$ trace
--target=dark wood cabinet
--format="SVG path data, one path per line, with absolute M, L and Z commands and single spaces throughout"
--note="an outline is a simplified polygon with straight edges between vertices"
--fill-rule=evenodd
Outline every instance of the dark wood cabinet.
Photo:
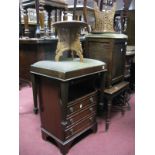
M 58 145 L 63 155 L 67 153 L 73 141 L 87 130 L 91 129 L 95 132 L 97 128 L 96 117 L 96 113 L 98 98 L 98 90 L 103 89 L 103 76 L 105 71 L 104 67 L 105 63 L 95 60 L 89 59 L 85 59 L 82 64 L 78 58 L 73 61 L 64 61 L 60 62 L 50 61 L 41 61 L 32 65 L 31 68 L 31 73 L 32 79 L 33 92 L 37 92 L 39 99 L 39 107 L 41 119 L 41 126 L 42 136 L 46 141 L 49 137 L 54 139 Z M 34 102 L 37 102 L 37 97 L 34 93 Z M 98 80 L 101 84 L 101 87 L 97 85 Z
M 123 34 L 118 34 L 107 33 L 103 34 L 90 34 L 86 36 L 86 44 L 85 51 L 84 55 L 89 58 L 91 58 L 103 61 L 104 62 L 106 62 L 107 66 L 106 81 L 106 87 L 110 88 L 113 85 L 123 80 L 124 78 L 125 59 L 126 48 L 127 42 L 127 36 Z
M 19 39 L 19 77 L 22 82 L 22 80 L 30 82 L 31 81 L 30 72 L 30 65 L 38 61 L 43 60 L 54 60 L 55 58 L 55 54 L 57 43 L 57 38 L 45 39 L 32 38 L 26 39 L 22 38 L 24 39 Z M 85 39 L 81 38 L 80 39 L 82 46 L 84 45 L 84 40 Z M 68 52 L 64 52 L 66 53 L 63 56 L 63 58 L 68 57 Z
M 40 39 L 34 38 L 36 39 L 20 39 L 19 42 L 19 74 L 20 80 L 28 81 L 29 82 L 31 81 L 30 72 L 30 65 L 38 61 L 43 60 L 54 60 L 56 46 L 57 44 L 57 39 L 51 39 L 43 40 L 45 39 Z

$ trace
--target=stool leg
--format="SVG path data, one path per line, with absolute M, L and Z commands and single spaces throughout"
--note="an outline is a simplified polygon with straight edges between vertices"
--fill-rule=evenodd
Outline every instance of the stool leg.
M 125 108 L 124 110 L 125 102 L 126 102 L 125 99 L 125 92 L 123 92 L 122 96 L 123 94 L 123 103 L 121 109 L 122 116 L 126 115 L 125 114 Z
M 129 105 L 130 96 L 129 91 L 128 89 L 125 93 L 125 101 L 127 105 L 127 109 L 130 110 L 131 110 L 130 103 Z
M 106 132 L 109 128 L 110 121 L 111 109 L 112 103 L 112 99 L 110 99 L 112 98 L 108 99 L 107 108 L 106 121 L 106 130 L 105 128 Z

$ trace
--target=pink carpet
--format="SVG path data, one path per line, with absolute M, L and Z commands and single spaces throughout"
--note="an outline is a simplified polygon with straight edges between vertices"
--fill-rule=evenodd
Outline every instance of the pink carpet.
M 133 93 L 130 100 L 131 110 L 126 112 L 124 116 L 121 115 L 121 111 L 114 114 L 111 119 L 111 124 L 108 132 L 105 132 L 105 120 L 97 118 L 98 124 L 98 130 L 96 134 L 91 133 L 86 136 L 78 142 L 73 146 L 72 146 L 67 155 L 134 155 L 135 153 L 135 109 L 134 105 L 135 101 L 135 96 Z M 20 155 L 61 155 L 59 149 L 53 144 L 49 142 L 42 140 L 40 128 L 40 118 L 39 114 L 37 115 L 33 114 L 33 100 L 31 87 L 25 87 L 20 90 L 20 106 L 19 110 L 20 114 L 19 136 L 20 150 Z

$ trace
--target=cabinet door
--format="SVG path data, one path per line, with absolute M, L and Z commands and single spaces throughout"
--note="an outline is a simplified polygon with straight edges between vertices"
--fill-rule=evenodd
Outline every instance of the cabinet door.
M 123 80 L 124 76 L 125 60 L 125 50 L 126 52 L 125 45 L 125 41 L 123 40 L 118 40 L 120 41 L 115 41 L 113 50 L 112 59 L 112 84 L 113 84 L 119 81 Z
M 87 54 L 88 52 L 87 57 L 94 59 L 96 59 L 102 61 L 106 63 L 106 67 L 108 70 L 108 71 L 105 76 L 105 83 L 106 87 L 110 87 L 108 86 L 111 85 L 112 75 L 112 58 L 113 44 L 112 39 L 108 39 L 100 38 L 101 39 L 94 38 L 96 39 L 92 38 L 94 39 L 89 39 L 87 42 L 87 52 L 86 50 Z
M 85 52 L 88 52 L 88 57 L 91 58 L 95 59 L 100 60 L 108 64 L 109 64 L 109 63 L 111 59 L 111 42 L 109 40 L 103 39 L 101 40 L 97 39 L 99 40 L 95 39 L 97 40 L 92 40 L 88 41 L 87 46 L 87 51 Z

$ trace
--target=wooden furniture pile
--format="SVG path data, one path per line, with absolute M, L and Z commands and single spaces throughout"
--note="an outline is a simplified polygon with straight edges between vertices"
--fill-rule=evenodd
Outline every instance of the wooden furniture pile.
M 73 29 L 72 33 L 72 24 L 82 27 L 86 24 L 78 21 L 70 22 L 66 21 L 61 22 L 57 22 L 53 25 L 57 28 L 58 36 L 58 42 L 57 49 L 55 46 L 56 56 L 54 62 L 54 54 L 50 55 L 49 51 L 47 55 L 41 50 L 38 55 L 34 53 L 34 59 L 30 69 L 34 103 L 34 113 L 40 113 L 42 138 L 45 140 L 54 139 L 60 149 L 61 153 L 64 155 L 68 152 L 74 140 L 91 128 L 95 133 L 97 129 L 96 115 L 97 117 L 97 108 L 101 105 L 102 110 L 106 112 L 106 119 L 105 130 L 107 131 L 109 128 L 112 107 L 114 107 L 121 111 L 123 116 L 126 110 L 130 110 L 128 89 L 129 87 L 129 82 L 125 78 L 125 67 L 126 55 L 127 37 L 125 34 L 115 33 L 112 27 L 112 20 L 109 20 L 108 27 L 99 20 L 95 20 L 100 23 L 99 27 L 97 22 L 95 28 L 94 26 L 93 32 L 85 36 L 85 46 L 83 52 L 81 46 L 78 32 Z M 37 24 L 40 24 L 41 30 L 35 32 L 39 32 L 39 37 L 45 36 L 43 30 L 44 25 L 41 21 L 43 20 L 42 7 L 43 6 L 51 11 L 47 6 L 52 4 L 52 0 L 39 1 L 25 0 L 25 8 L 28 6 L 35 5 L 37 9 Z M 73 57 L 69 59 L 63 58 L 63 52 L 67 51 L 75 52 L 81 59 Z M 39 4 L 40 6 L 40 22 L 39 19 Z M 65 3 L 61 7 L 65 10 Z M 110 15 L 110 19 L 114 17 L 114 14 Z M 25 26 L 25 35 L 28 32 Z M 98 10 L 97 14 L 100 14 L 99 8 Z M 45 49 L 44 45 L 40 49 Z M 33 51 L 35 51 L 34 47 L 32 46 Z M 26 3 L 30 1 L 34 3 Z M 54 1 L 56 6 L 57 1 Z M 48 42 L 48 40 L 42 40 L 44 41 Z M 41 42 L 37 45 L 40 46 Z M 28 44 L 30 43 L 27 39 Z M 59 62 L 59 57 L 61 58 Z M 107 19 L 108 14 L 106 16 Z

